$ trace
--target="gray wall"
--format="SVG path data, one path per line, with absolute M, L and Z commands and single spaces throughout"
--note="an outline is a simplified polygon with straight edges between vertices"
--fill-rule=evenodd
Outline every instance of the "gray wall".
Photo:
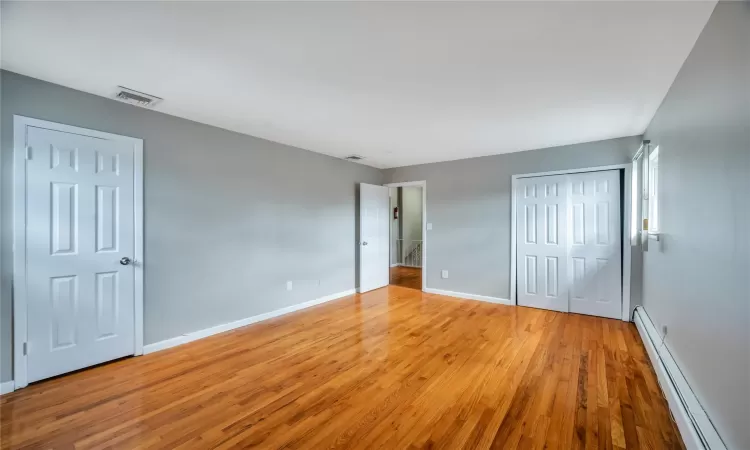
M 750 246 L 748 242 L 750 225 L 750 2 L 720 2 L 706 26 L 647 131 L 646 136 L 660 147 L 660 224 L 664 247 L 660 250 L 652 246 L 644 256 L 643 304 L 660 331 L 663 324 L 668 326 L 666 344 L 728 447 L 732 449 L 750 449 L 750 283 Z
M 11 380 L 11 313 L 10 280 L 11 275 L 12 121 L 16 114 L 144 139 L 145 199 L 145 344 L 355 288 L 356 183 L 362 182 L 382 184 L 382 174 L 379 170 L 147 110 L 7 72 L 2 72 L 1 98 L 2 118 L 2 286 L 0 312 L 1 381 Z M 294 289 L 286 292 L 285 281 L 294 280 Z
M 582 144 L 447 162 L 404 167 L 384 170 L 386 183 L 427 180 L 427 222 L 433 225 L 432 230 L 427 232 L 427 286 L 430 288 L 509 299 L 510 294 L 509 273 L 510 269 L 511 175 L 518 174 L 628 163 L 640 145 L 640 136 Z M 449 271 L 449 279 L 440 279 L 440 272 L 443 268 Z

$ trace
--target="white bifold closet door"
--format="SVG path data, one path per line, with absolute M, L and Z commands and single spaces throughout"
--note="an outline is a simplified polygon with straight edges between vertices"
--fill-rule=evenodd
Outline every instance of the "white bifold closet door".
M 519 305 L 621 319 L 622 283 L 620 191 L 620 175 L 618 170 L 518 179 L 517 188 L 517 237 L 517 297 Z
M 520 179 L 517 188 L 517 286 L 518 304 L 565 312 L 569 310 L 567 274 L 568 253 L 567 240 L 568 191 L 569 183 L 567 176 L 549 176 L 543 177 Z

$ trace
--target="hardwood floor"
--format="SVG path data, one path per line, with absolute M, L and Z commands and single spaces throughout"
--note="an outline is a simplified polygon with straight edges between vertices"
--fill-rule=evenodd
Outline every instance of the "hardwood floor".
M 420 268 L 398 266 L 390 268 L 390 284 L 392 285 L 421 290 L 422 288 L 422 269 Z
M 130 358 L 36 384 L 0 398 L 2 448 L 161 448 L 165 449 L 242 448 L 360 448 L 383 449 L 432 448 L 646 449 L 683 448 L 634 325 L 619 321 L 451 298 L 390 286 L 142 357 Z

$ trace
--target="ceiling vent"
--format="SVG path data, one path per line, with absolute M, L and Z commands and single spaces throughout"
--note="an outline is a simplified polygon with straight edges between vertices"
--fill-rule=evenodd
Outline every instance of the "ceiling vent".
M 351 155 L 344 158 L 345 160 L 354 161 L 359 161 L 365 159 L 363 156 L 355 155 Z
M 152 95 L 141 92 L 121 86 L 118 86 L 118 90 L 115 96 L 116 99 L 123 102 L 146 108 L 150 108 L 162 101 L 163 99 Z

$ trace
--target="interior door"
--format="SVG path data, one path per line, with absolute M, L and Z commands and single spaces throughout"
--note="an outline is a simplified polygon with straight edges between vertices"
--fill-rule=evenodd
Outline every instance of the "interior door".
M 570 312 L 620 319 L 622 315 L 622 244 L 620 194 L 620 174 L 616 169 L 611 171 L 589 172 L 570 175 L 569 199 L 570 203 L 569 260 Z
M 519 305 L 621 319 L 622 301 L 622 233 L 620 205 L 620 173 L 616 170 L 519 179 L 516 192 L 517 300 Z
M 523 178 L 518 181 L 516 194 L 517 198 L 517 259 L 516 264 L 518 305 L 568 312 L 567 253 L 567 176 L 549 176 L 545 177 Z
M 388 187 L 360 183 L 360 231 L 359 254 L 360 269 L 359 276 L 359 292 L 365 292 L 389 285 L 389 191 Z
M 25 144 L 29 150 L 26 163 L 27 213 L 26 247 L 27 337 L 27 365 L 28 383 L 132 354 L 135 350 L 134 315 L 134 272 L 132 261 L 134 250 L 134 149 L 124 142 L 28 126 Z

